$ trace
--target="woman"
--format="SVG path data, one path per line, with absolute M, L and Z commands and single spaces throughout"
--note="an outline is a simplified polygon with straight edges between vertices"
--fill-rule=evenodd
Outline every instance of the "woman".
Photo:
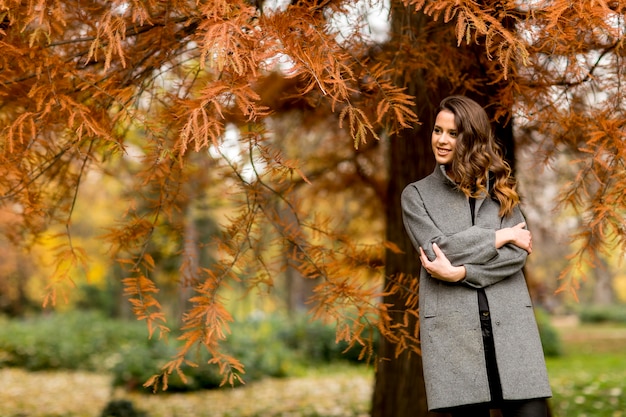
M 402 205 L 405 227 L 421 259 L 419 308 L 421 344 L 425 385 L 429 409 L 448 412 L 456 416 L 489 416 L 489 408 L 501 409 L 504 416 L 547 416 L 546 400 L 551 394 L 541 343 L 528 290 L 522 270 L 528 254 L 532 253 L 532 237 L 525 224 L 510 168 L 504 160 L 493 135 L 487 113 L 475 101 L 463 96 L 452 96 L 442 100 L 432 133 L 432 148 L 437 164 L 433 173 L 424 179 L 408 185 L 402 193 Z

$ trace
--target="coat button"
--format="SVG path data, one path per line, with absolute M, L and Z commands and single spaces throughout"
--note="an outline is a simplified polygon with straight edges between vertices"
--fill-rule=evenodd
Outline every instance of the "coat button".
M 496 321 L 496 325 L 500 326 L 498 325 L 500 325 L 500 321 Z

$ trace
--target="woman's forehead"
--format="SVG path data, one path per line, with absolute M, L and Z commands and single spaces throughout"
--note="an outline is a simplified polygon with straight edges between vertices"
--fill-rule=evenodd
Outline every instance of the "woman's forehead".
M 457 128 L 456 124 L 455 115 L 448 110 L 444 109 L 438 113 L 436 119 L 435 124 L 440 127 L 448 129 L 455 129 Z

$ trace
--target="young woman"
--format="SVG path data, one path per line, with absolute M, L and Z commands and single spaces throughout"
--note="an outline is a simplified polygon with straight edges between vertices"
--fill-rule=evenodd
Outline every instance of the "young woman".
M 402 193 L 402 205 L 405 227 L 420 257 L 422 264 L 419 293 L 420 333 L 424 375 L 429 409 L 451 413 L 455 416 L 489 417 L 489 409 L 501 409 L 505 417 L 545 417 L 547 413 L 546 399 L 551 393 L 540 339 L 528 290 L 522 270 L 527 257 L 532 251 L 532 238 L 519 207 L 519 199 L 511 173 L 495 140 L 487 113 L 476 102 L 464 96 L 451 96 L 442 101 L 432 133 L 432 148 L 437 164 L 433 173 L 424 179 L 408 185 Z

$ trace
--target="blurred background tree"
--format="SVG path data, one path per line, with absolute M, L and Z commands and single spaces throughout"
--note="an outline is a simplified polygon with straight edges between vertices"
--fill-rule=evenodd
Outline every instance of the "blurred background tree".
M 136 315 L 162 336 L 172 331 L 186 343 L 152 383 L 166 383 L 169 375 L 184 365 L 187 352 L 201 344 L 227 380 L 235 381 L 243 371 L 240 361 L 219 349 L 233 320 L 260 310 L 312 311 L 313 317 L 336 323 L 338 339 L 362 347 L 364 357 L 371 355 L 371 331 L 382 334 L 372 415 L 425 415 L 425 400 L 421 390 L 415 278 L 420 266 L 401 224 L 398 200 L 403 186 L 432 172 L 429 131 L 439 99 L 455 92 L 470 95 L 487 108 L 512 164 L 527 156 L 519 173 L 533 229 L 555 252 L 538 251 L 530 285 L 540 303 L 553 302 L 553 291 L 584 294 L 579 281 L 590 276 L 603 288 L 613 275 L 594 272 L 621 259 L 624 247 L 624 78 L 624 2 L 616 1 L 551 2 L 414 0 L 233 1 L 0 1 L 0 56 L 1 200 L 0 225 L 7 249 L 1 282 L 3 311 L 17 315 L 63 298 L 71 302 L 103 303 L 112 315 Z M 552 201 L 559 202 L 565 226 L 548 219 Z M 572 245 L 552 244 L 555 235 L 574 236 Z M 112 295 L 100 301 L 94 287 Z M 597 291 L 596 300 L 614 297 Z M 548 176 L 535 176 L 544 165 Z

